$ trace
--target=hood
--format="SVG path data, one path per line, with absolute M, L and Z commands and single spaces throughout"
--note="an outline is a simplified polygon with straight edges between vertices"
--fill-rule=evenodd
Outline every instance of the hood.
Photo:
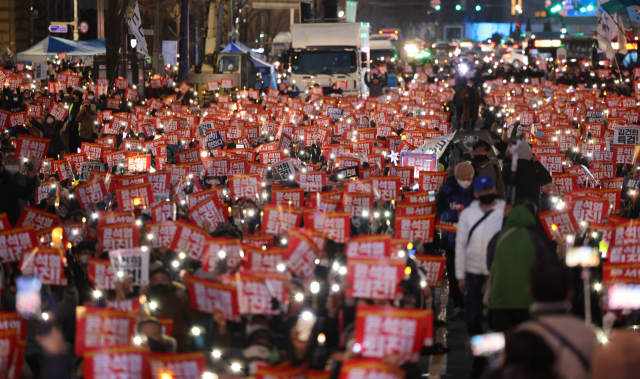
M 522 205 L 515 205 L 509 213 L 504 222 L 503 229 L 504 230 L 514 227 L 536 227 L 536 220 L 533 214 L 529 210 L 529 209 Z

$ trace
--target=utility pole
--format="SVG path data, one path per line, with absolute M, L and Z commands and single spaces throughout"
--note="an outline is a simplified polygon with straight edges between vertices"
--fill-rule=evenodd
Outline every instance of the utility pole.
M 181 82 L 185 80 L 190 68 L 189 67 L 189 0 L 182 0 L 181 7 L 180 27 L 179 36 L 179 53 L 180 55 L 178 60 L 179 64 L 178 81 Z
M 33 5 L 33 0 L 30 0 L 30 4 L 29 23 L 29 46 L 33 46 L 34 44 L 34 32 L 33 28 L 34 24 L 34 19 L 33 12 L 34 14 Z
M 154 23 L 153 58 L 153 66 L 155 73 L 160 73 L 160 60 L 159 56 L 160 56 L 162 50 L 161 48 L 159 18 L 160 20 L 160 0 L 156 0 L 155 18 Z
M 74 38 L 74 42 L 79 40 L 79 33 L 78 26 L 79 28 L 78 15 L 78 5 L 77 0 L 74 0 L 73 4 L 74 10 L 74 30 L 73 34 Z
M 105 38 L 104 27 L 104 0 L 97 0 L 97 39 L 103 39 Z
M 234 29 L 233 24 L 234 26 L 233 17 L 233 0 L 229 0 L 228 2 L 229 10 L 229 34 L 228 41 L 229 43 L 234 42 Z

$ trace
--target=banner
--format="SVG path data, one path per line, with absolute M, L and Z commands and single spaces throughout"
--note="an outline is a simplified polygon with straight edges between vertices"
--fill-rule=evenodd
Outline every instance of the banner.
M 392 254 L 391 249 L 391 236 L 387 234 L 382 234 L 380 235 L 367 235 L 351 237 L 345 245 L 345 254 L 348 258 L 355 257 L 367 257 L 371 258 L 378 257 L 391 257 Z
M 280 314 L 280 308 L 273 310 L 271 299 L 275 298 L 282 303 L 286 303 L 288 296 L 288 290 L 284 283 L 290 280 L 287 275 L 276 273 L 268 273 L 243 271 L 229 278 L 236 287 L 238 292 L 240 314 L 259 315 L 275 315 Z
M 445 268 L 446 257 L 430 255 L 420 254 L 415 254 L 413 257 L 415 262 L 418 267 L 424 269 L 426 274 L 426 278 L 425 281 L 427 286 L 439 286 L 442 280 Z
M 29 205 L 25 205 L 16 224 L 16 227 L 23 227 L 32 226 L 36 232 L 47 229 L 59 224 L 60 222 L 57 215 Z
M 137 1 L 135 7 L 132 14 L 128 24 L 129 29 L 134 36 L 137 42 L 136 50 L 146 56 L 150 56 L 149 55 L 143 30 L 139 9 Z
M 33 226 L 26 226 L 24 227 L 18 227 L 0 231 L 0 258 L 3 263 L 12 262 L 20 262 L 22 252 L 29 251 L 38 246 L 38 242 L 35 230 Z
M 290 230 L 299 226 L 302 215 L 302 210 L 291 207 L 278 206 L 269 204 L 264 206 L 264 213 L 262 227 L 262 231 L 266 234 L 280 235 L 279 234 Z
M 203 352 L 190 352 L 188 353 L 175 353 L 171 354 L 163 353 L 158 353 L 150 354 L 147 359 L 149 366 L 151 379 L 167 379 L 167 375 L 172 379 L 202 379 L 203 373 L 210 372 Z
M 210 237 L 206 239 L 203 252 L 201 259 L 203 265 L 201 269 L 205 272 L 210 272 L 214 273 L 220 261 L 224 262 L 226 259 L 226 270 L 229 272 L 236 272 L 242 260 L 241 251 L 241 241 L 234 238 L 216 238 Z M 222 269 L 217 272 L 223 271 Z
M 123 223 L 104 225 L 98 225 L 97 234 L 98 239 L 102 242 L 104 251 L 107 251 L 119 249 L 130 249 L 139 246 L 139 227 L 133 222 L 128 223 Z
M 311 235 L 307 234 L 307 230 L 302 228 L 289 230 L 288 237 L 288 245 L 282 257 L 285 264 L 289 271 L 294 275 L 301 278 L 308 278 L 314 275 L 316 264 L 315 262 L 318 257 L 320 252 Z
M 395 238 L 399 238 L 406 239 L 410 241 L 420 240 L 424 243 L 429 243 L 433 242 L 435 221 L 435 214 L 429 214 L 431 215 L 413 216 L 396 216 L 394 226 L 396 230 Z
M 640 262 L 628 263 L 615 263 L 604 261 L 602 264 L 602 283 L 605 285 L 609 285 L 617 283 L 634 284 L 640 284 Z

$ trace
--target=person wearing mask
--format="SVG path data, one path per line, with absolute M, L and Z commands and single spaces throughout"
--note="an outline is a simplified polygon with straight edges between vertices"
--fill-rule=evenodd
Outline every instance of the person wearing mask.
M 465 317 L 469 336 L 483 334 L 482 318 L 483 314 L 483 287 L 489 273 L 486 265 L 487 253 L 487 247 L 492 237 L 501 230 L 506 202 L 496 198 L 497 193 L 495 184 L 490 176 L 479 176 L 474 181 L 473 187 L 475 200 L 460 213 L 456 238 L 455 261 L 455 271 L 460 291 L 464 294 L 465 304 Z M 486 362 L 485 358 L 475 357 L 470 377 L 477 378 L 482 375 Z
M 369 73 L 365 73 L 365 83 L 370 90 L 369 97 L 377 97 L 383 95 L 383 90 L 386 86 L 388 82 L 388 76 L 387 72 L 382 79 L 377 75 L 373 75 L 373 78 L 370 78 Z
M 514 206 L 506 217 L 501 231 L 493 237 L 489 243 L 487 253 L 487 266 L 490 272 L 489 286 L 484 298 L 488 300 L 492 329 L 503 332 L 529 319 L 528 310 L 533 301 L 526 290 L 528 283 L 528 274 L 535 263 L 541 260 L 551 260 L 556 256 L 551 254 L 547 244 L 548 238 L 536 226 L 536 207 L 532 202 Z
M 96 104 L 95 93 L 92 91 L 88 91 L 88 93 L 87 100 L 92 104 Z
M 472 146 L 474 154 L 473 163 L 476 177 L 486 175 L 491 177 L 496 185 L 497 195 L 498 199 L 505 199 L 505 194 L 504 181 L 503 183 L 501 172 L 497 165 L 490 162 L 489 153 L 491 150 L 489 143 L 483 140 L 480 140 Z
M 60 159 L 59 154 L 65 150 L 65 146 L 60 132 L 63 126 L 63 123 L 56 120 L 51 114 L 47 113 L 44 118 L 44 124 L 34 118 L 30 118 L 28 121 L 30 125 L 36 128 L 42 133 L 42 137 L 50 139 L 50 143 L 47 154 L 47 157 L 51 158 Z
M 480 104 L 481 104 L 481 98 L 478 90 L 472 81 L 468 79 L 466 87 L 462 90 L 460 99 L 462 103 L 462 123 L 466 131 L 470 131 L 474 130 L 475 125 L 478 121 Z
M 14 227 L 17 222 L 21 213 L 20 200 L 30 200 L 37 186 L 36 176 L 38 171 L 30 163 L 27 167 L 27 172 L 25 177 L 25 184 L 20 185 L 16 179 L 20 169 L 20 161 L 11 155 L 4 157 L 3 165 L 0 166 L 0 197 L 3 201 L 0 201 L 0 213 L 6 213 L 10 224 Z
M 590 366 L 593 358 L 595 369 L 594 349 L 597 342 L 596 336 L 591 326 L 585 325 L 584 320 L 568 314 L 573 293 L 570 284 L 570 276 L 568 268 L 562 263 L 555 260 L 538 260 L 530 271 L 530 281 L 528 289 L 533 301 L 529 309 L 531 320 L 518 326 L 514 331 L 528 331 L 540 336 L 554 353 L 555 358 L 554 373 L 561 379 L 589 379 Z M 591 378 L 624 378 L 633 376 L 616 376 L 598 375 Z M 620 355 L 631 354 L 629 350 Z M 636 354 L 635 361 L 639 362 Z M 633 375 L 637 375 L 636 369 Z
M 94 136 L 95 132 L 94 133 L 96 122 L 97 114 L 96 105 L 91 103 L 89 100 L 85 100 L 82 104 L 82 107 L 78 113 L 77 118 L 79 130 L 79 137 L 81 142 L 93 143 L 95 140 Z
M 473 198 L 473 190 L 472 183 L 474 169 L 468 162 L 461 162 L 455 168 L 455 172 L 454 176 L 449 176 L 438 192 L 436 199 L 436 217 L 442 221 L 454 223 L 458 222 L 458 218 L 461 211 L 470 205 Z M 458 288 L 458 283 L 455 274 L 455 258 L 456 232 L 442 231 L 441 246 L 439 247 L 445 251 L 447 258 L 446 265 L 450 287 L 450 291 L 454 306 L 452 318 L 454 319 L 462 317 L 463 313 L 464 303 L 463 295 Z
M 172 337 L 176 339 L 177 343 L 177 351 L 182 352 L 187 351 L 187 340 L 189 335 L 190 321 L 198 317 L 200 313 L 190 308 L 189 299 L 186 290 L 182 284 L 172 281 L 171 275 L 167 268 L 163 266 L 161 262 L 155 262 L 150 266 L 149 283 L 147 298 L 156 303 L 156 309 L 152 312 L 152 316 L 160 318 L 169 318 L 173 320 L 173 333 Z
M 93 296 L 94 287 L 90 282 L 88 276 L 88 264 L 90 258 L 98 258 L 96 254 L 96 245 L 95 241 L 85 240 L 79 243 L 75 248 L 75 261 L 73 267 L 74 281 L 80 300 L 81 304 L 95 300 Z M 61 204 L 59 208 L 63 205 Z
M 80 131 L 80 125 L 77 119 L 82 107 L 82 102 L 81 100 L 83 96 L 82 92 L 75 90 L 72 93 L 72 103 L 69 108 L 69 114 L 67 118 L 66 122 L 62 130 L 69 135 L 69 143 L 68 145 L 70 154 L 76 153 L 81 146 Z

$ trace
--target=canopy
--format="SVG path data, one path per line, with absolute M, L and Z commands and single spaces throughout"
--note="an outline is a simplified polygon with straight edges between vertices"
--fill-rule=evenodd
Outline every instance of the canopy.
M 80 56 L 83 60 L 92 59 L 95 54 L 106 54 L 105 39 L 96 40 L 76 41 L 55 37 L 49 36 L 44 39 L 25 51 L 16 54 L 16 61 L 30 64 L 36 61 L 42 61 L 48 58 L 54 58 L 57 53 L 66 52 L 69 58 L 73 55 Z
M 274 66 L 252 55 L 251 55 L 256 71 L 263 75 L 263 81 L 266 79 L 267 86 L 276 89 L 275 72 Z M 251 53 L 250 48 L 238 42 L 236 43 L 232 42 L 227 45 L 220 53 Z M 264 78 L 265 74 L 270 77 Z

